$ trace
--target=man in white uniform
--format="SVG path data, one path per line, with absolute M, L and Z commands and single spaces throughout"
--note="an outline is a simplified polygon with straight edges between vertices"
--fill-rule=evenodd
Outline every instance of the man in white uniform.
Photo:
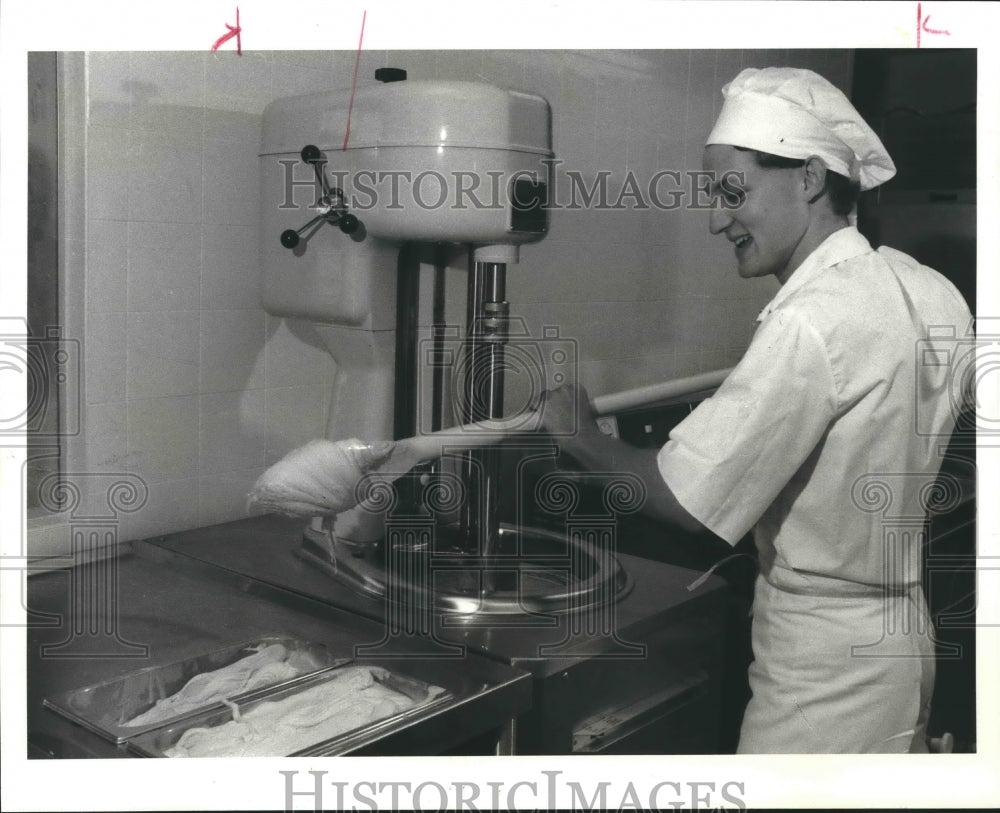
M 814 72 L 791 69 L 748 69 L 724 88 L 725 103 L 705 149 L 705 167 L 719 179 L 736 170 L 743 181 L 716 184 L 727 204 L 711 211 L 710 231 L 732 241 L 741 277 L 775 276 L 783 287 L 758 317 L 758 329 L 742 361 L 715 394 L 678 425 L 657 457 L 600 434 L 588 419 L 565 450 L 591 470 L 638 472 L 648 484 L 647 513 L 686 531 L 709 531 L 733 544 L 752 529 L 761 560 L 754 604 L 751 693 L 740 736 L 740 753 L 893 752 L 922 751 L 934 674 L 932 630 L 921 586 L 921 530 L 906 533 L 884 526 L 885 497 L 894 500 L 893 516 L 921 517 L 927 507 L 921 504 L 941 465 L 938 447 L 954 426 L 956 383 L 949 365 L 922 364 L 917 351 L 936 335 L 945 354 L 971 327 L 971 314 L 956 289 L 938 273 L 889 248 L 874 250 L 849 221 L 857 193 L 890 179 L 896 170 L 879 140 L 840 91 Z M 587 416 L 586 393 L 564 389 L 546 394 L 545 422 L 563 432 L 573 409 Z

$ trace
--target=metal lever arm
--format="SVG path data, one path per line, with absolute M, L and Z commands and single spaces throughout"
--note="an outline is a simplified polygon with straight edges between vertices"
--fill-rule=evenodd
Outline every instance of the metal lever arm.
M 324 167 L 327 162 L 321 150 L 316 145 L 306 145 L 300 152 L 300 156 L 302 161 L 312 166 L 319 185 L 323 193 L 323 197 L 330 197 L 331 191 L 325 174 Z
M 282 232 L 280 236 L 280 241 L 283 247 L 291 249 L 298 245 L 301 233 L 307 230 L 319 221 L 327 219 L 327 214 L 321 213 L 309 221 L 297 230 L 289 229 Z
M 301 159 L 312 166 L 322 193 L 316 204 L 321 210 L 319 214 L 297 230 L 289 228 L 280 234 L 280 243 L 289 250 L 295 248 L 300 241 L 300 235 L 321 220 L 336 225 L 346 234 L 352 234 L 358 230 L 360 223 L 357 217 L 347 212 L 343 191 L 339 188 L 329 186 L 324 169 L 326 161 L 321 150 L 314 145 L 306 145 L 300 152 Z

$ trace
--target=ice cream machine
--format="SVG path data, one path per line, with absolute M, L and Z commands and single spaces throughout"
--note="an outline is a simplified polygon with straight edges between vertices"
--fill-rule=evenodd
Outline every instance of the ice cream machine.
M 619 551 L 624 517 L 640 509 L 643 488 L 626 474 L 610 483 L 544 466 L 528 478 L 530 463 L 553 459 L 553 440 L 533 431 L 534 440 L 504 452 L 480 436 L 460 435 L 441 465 L 398 473 L 379 511 L 369 503 L 321 519 L 273 513 L 130 543 L 119 564 L 123 593 L 115 605 L 129 631 L 149 643 L 156 665 L 138 670 L 125 662 L 89 659 L 70 670 L 38 655 L 63 632 L 37 625 L 29 649 L 29 742 L 36 756 L 170 756 L 186 734 L 225 726 L 277 697 L 297 702 L 348 662 L 403 689 L 417 687 L 416 708 L 362 725 L 335 735 L 328 732 L 273 754 L 445 754 L 702 753 L 718 751 L 726 595 L 720 579 Z M 549 105 L 538 95 L 468 82 L 411 82 L 389 69 L 375 86 L 277 100 L 264 111 L 261 151 L 260 281 L 262 306 L 272 315 L 307 322 L 332 355 L 337 367 L 325 443 L 353 437 L 399 445 L 399 401 L 408 381 L 399 382 L 400 314 L 412 295 L 403 254 L 413 245 L 464 246 L 470 255 L 460 381 L 453 393 L 457 423 L 503 415 L 505 352 L 511 355 L 505 273 L 521 249 L 547 234 L 546 162 L 552 155 Z M 230 654 L 256 651 L 262 643 L 279 643 L 291 651 L 327 651 L 335 661 L 312 664 L 320 671 L 222 700 L 150 731 L 120 730 L 120 722 L 229 664 Z M 70 613 L 59 579 L 35 579 L 30 606 L 54 619 Z M 528 512 L 508 511 L 511 501 L 540 506 L 559 520 L 544 527 Z M 309 729 L 316 718 L 309 705 L 290 715 Z M 481 207 L 453 197 L 478 185 Z M 331 703 L 319 699 L 314 707 L 331 719 Z
M 462 450 L 460 440 L 448 459 L 455 465 L 406 479 L 419 493 L 417 510 L 375 511 L 358 508 L 337 515 L 335 523 L 314 518 L 302 535 L 296 554 L 314 566 L 310 575 L 290 575 L 280 583 L 398 627 L 403 616 L 417 621 L 398 633 L 423 635 L 448 651 L 456 643 L 534 673 L 536 706 L 503 746 L 517 752 L 598 751 L 607 747 L 711 750 L 719 679 L 723 606 L 717 579 L 683 590 L 698 575 L 617 554 L 617 520 L 640 506 L 643 485 L 626 476 L 595 487 L 599 518 L 587 505 L 569 517 L 586 477 L 568 480 L 563 472 L 545 470 L 534 482 L 526 482 L 522 465 L 500 472 L 505 462 L 496 446 Z M 275 101 L 264 112 L 261 158 L 261 292 L 264 309 L 277 316 L 310 321 L 338 365 L 326 438 L 393 439 L 393 401 L 398 400 L 397 329 L 401 303 L 396 272 L 401 248 L 415 243 L 468 246 L 470 258 L 461 381 L 453 389 L 458 423 L 504 417 L 504 355 L 510 316 L 506 293 L 506 269 L 518 261 L 521 246 L 540 240 L 547 233 L 546 182 L 552 154 L 550 105 L 537 94 L 460 81 L 405 81 L 400 70 L 378 73 L 381 83 L 355 91 L 325 92 Z M 556 528 L 525 524 L 498 513 L 511 499 L 538 503 L 567 518 Z M 694 746 L 678 746 L 692 718 L 706 723 L 706 733 Z M 449 480 L 454 504 L 441 509 L 443 486 Z M 554 457 L 540 447 L 526 450 L 524 458 Z M 475 188 L 488 205 L 469 205 Z
M 465 423 L 504 415 L 504 358 L 509 310 L 506 294 L 507 267 L 518 262 L 520 245 L 543 239 L 548 227 L 546 200 L 547 161 L 552 157 L 549 103 L 535 94 L 470 82 L 406 81 L 404 70 L 381 69 L 375 73 L 381 83 L 353 92 L 322 93 L 278 100 L 265 110 L 261 150 L 262 200 L 262 303 L 271 314 L 312 322 L 338 364 L 326 436 L 389 439 L 401 430 L 393 424 L 394 394 L 418 382 L 400 382 L 397 327 L 400 302 L 396 271 L 400 247 L 413 242 L 468 246 L 472 259 L 469 270 L 462 381 L 456 387 L 455 414 Z M 461 474 L 467 496 L 453 541 L 463 552 L 490 557 L 499 550 L 498 457 L 492 448 L 466 452 Z M 337 539 L 357 547 L 377 540 L 382 531 L 378 518 L 356 512 L 339 518 L 328 539 L 317 522 L 306 536 L 305 553 L 335 563 Z

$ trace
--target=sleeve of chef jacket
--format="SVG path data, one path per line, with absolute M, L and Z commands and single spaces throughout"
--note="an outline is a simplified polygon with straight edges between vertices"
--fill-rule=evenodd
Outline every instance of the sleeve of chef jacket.
M 822 439 L 836 413 L 837 401 L 835 383 L 826 347 L 819 333 L 792 309 L 778 309 L 767 316 L 760 325 L 744 357 L 712 397 L 697 407 L 672 433 L 657 457 L 661 474 L 682 506 L 708 529 L 735 545 L 756 523 Z

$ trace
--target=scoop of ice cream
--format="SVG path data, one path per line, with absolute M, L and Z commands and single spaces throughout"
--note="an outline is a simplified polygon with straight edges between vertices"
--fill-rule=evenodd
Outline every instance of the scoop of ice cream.
M 309 664 L 290 662 L 287 649 L 280 644 L 272 644 L 227 666 L 216 670 L 195 675 L 176 693 L 157 701 L 151 708 L 126 722 L 125 726 L 144 726 L 163 721 L 240 693 L 288 680 L 308 670 Z
M 429 687 L 426 699 L 418 701 L 384 684 L 389 672 L 378 667 L 355 666 L 339 670 L 322 683 L 279 699 L 264 701 L 216 726 L 190 728 L 181 735 L 175 745 L 163 751 L 169 757 L 215 757 L 286 756 L 410 709 L 443 693 L 442 687 Z
M 305 516 L 334 515 L 358 505 L 364 497 L 359 488 L 367 476 L 389 460 L 396 445 L 393 441 L 366 442 L 356 439 L 337 441 L 315 440 L 293 451 L 269 469 L 259 478 L 249 496 L 249 506 L 265 510 Z

